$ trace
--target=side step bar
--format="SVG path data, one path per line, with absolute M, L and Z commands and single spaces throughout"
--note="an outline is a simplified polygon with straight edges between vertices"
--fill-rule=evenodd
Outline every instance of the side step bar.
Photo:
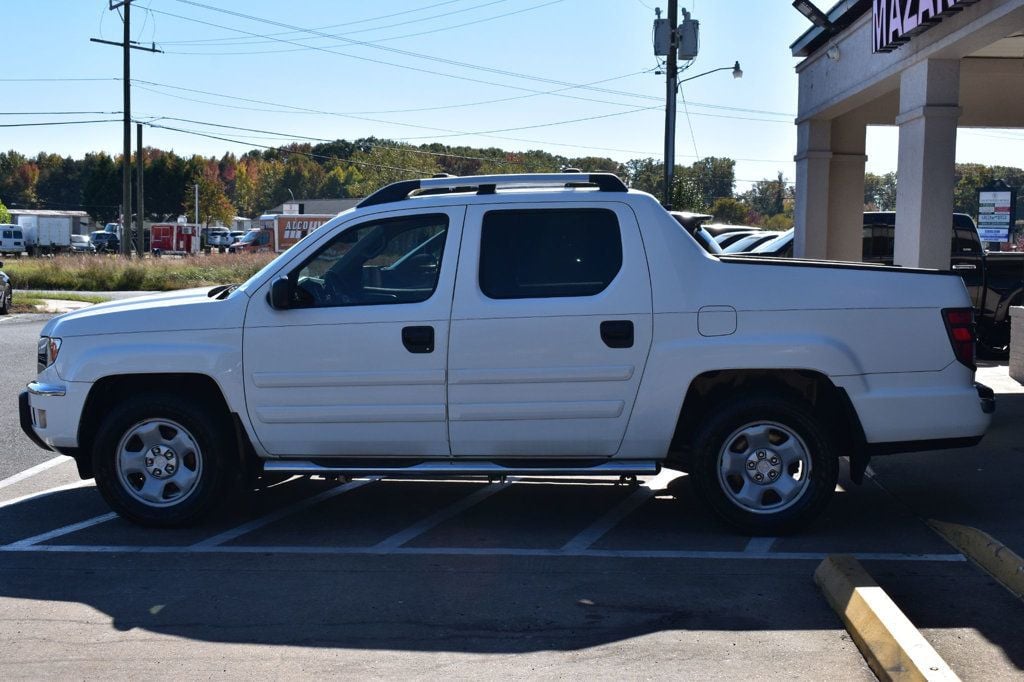
M 540 476 L 564 476 L 587 475 L 612 476 L 637 475 L 656 475 L 660 469 L 659 463 L 652 460 L 631 460 L 611 461 L 589 466 L 558 465 L 554 466 L 530 466 L 528 462 L 520 466 L 509 466 L 486 461 L 464 461 L 450 460 L 431 462 L 423 462 L 407 466 L 361 466 L 357 464 L 326 466 L 307 460 L 266 460 L 263 471 L 296 475 L 346 475 L 350 476 L 379 475 L 385 477 L 419 477 L 535 475 Z

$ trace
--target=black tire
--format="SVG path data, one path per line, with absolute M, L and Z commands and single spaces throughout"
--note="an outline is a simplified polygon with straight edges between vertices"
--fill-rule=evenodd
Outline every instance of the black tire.
M 768 395 L 757 395 L 719 404 L 695 437 L 691 473 L 696 492 L 712 510 L 730 525 L 748 535 L 781 535 L 794 532 L 819 515 L 833 495 L 838 476 L 838 458 L 835 445 L 809 407 L 799 402 Z M 787 501 L 776 492 L 795 483 L 793 497 Z M 792 465 L 793 452 L 804 451 L 807 464 Z M 744 495 L 755 498 L 746 507 L 738 498 Z M 733 472 L 723 472 L 723 462 L 734 463 Z M 763 446 L 756 443 L 761 437 L 768 439 Z M 755 482 L 754 476 L 762 476 L 762 483 Z M 774 476 L 774 484 L 767 480 L 769 475 Z M 741 468 L 743 473 L 734 473 L 735 468 Z
M 7 285 L 0 294 L 0 315 L 5 315 L 9 313 L 12 300 L 12 290 L 10 285 Z
M 171 394 L 152 393 L 133 397 L 117 406 L 104 418 L 93 445 L 93 467 L 98 488 L 110 507 L 121 516 L 140 525 L 152 527 L 178 527 L 194 524 L 210 514 L 225 498 L 235 478 L 228 469 L 235 448 L 232 433 L 216 417 L 217 411 L 211 407 Z M 177 449 L 175 474 L 161 473 L 166 478 L 157 478 L 150 471 L 126 473 L 121 461 L 120 447 L 141 453 L 149 470 L 148 447 L 139 440 L 139 449 L 128 436 L 152 425 L 158 429 L 159 438 L 174 456 Z M 140 498 L 146 482 L 162 485 L 162 501 L 150 503 Z M 177 478 L 190 472 L 194 475 L 186 493 L 175 486 Z M 175 463 L 165 455 L 158 455 L 157 466 Z M 176 447 L 179 438 L 193 446 Z

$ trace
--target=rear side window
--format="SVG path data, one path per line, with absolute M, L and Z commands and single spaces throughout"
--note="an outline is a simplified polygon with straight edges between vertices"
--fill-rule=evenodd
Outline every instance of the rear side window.
M 620 229 L 615 212 L 605 209 L 531 209 L 487 212 L 483 218 L 479 276 L 480 290 L 491 299 L 511 299 L 592 296 L 606 289 L 622 267 L 622 250 Z

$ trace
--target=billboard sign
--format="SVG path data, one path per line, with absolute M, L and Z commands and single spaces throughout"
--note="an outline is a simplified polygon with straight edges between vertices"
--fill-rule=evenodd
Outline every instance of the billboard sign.
M 995 185 L 979 190 L 978 199 L 979 212 L 977 225 L 980 239 L 986 242 L 1009 242 L 1011 232 L 1015 219 L 1016 191 L 1000 182 Z

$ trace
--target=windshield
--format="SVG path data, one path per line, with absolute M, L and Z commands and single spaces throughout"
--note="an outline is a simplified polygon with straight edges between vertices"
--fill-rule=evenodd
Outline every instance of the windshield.
M 82 235 L 72 235 L 71 238 L 72 242 L 79 243 L 88 243 L 88 238 Z
M 260 232 L 259 230 L 255 230 L 248 233 L 241 239 L 241 243 L 251 243 L 255 241 L 259 236 Z

